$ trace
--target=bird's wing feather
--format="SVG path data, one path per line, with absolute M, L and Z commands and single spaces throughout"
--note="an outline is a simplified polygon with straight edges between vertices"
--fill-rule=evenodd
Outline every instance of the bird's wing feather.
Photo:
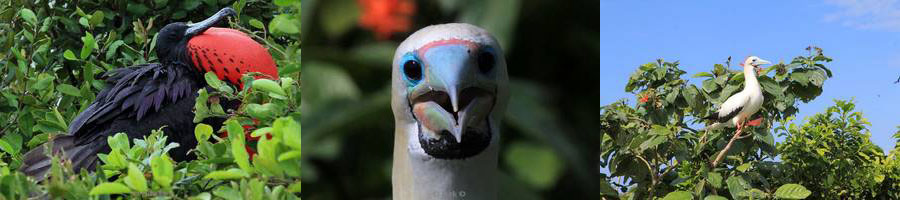
M 108 83 L 107 87 L 100 92 L 93 103 L 73 120 L 69 128 L 69 134 L 78 138 L 88 139 L 83 141 L 90 141 L 106 136 L 94 134 L 96 129 L 102 129 L 104 125 L 118 119 L 129 118 L 139 120 L 149 114 L 159 110 L 164 101 L 174 102 L 181 98 L 189 96 L 191 83 L 181 83 L 190 81 L 185 71 L 179 71 L 178 66 L 170 66 L 154 63 L 113 70 L 104 74 Z
M 744 107 L 749 101 L 751 97 L 744 92 L 739 92 L 728 98 L 712 116 L 708 117 L 708 119 L 713 119 L 719 122 L 724 122 L 729 120 L 737 115 Z

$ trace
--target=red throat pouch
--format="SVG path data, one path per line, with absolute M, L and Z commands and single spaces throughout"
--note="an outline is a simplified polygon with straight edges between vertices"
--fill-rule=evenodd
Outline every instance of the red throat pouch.
M 241 86 L 243 85 L 240 81 L 241 75 L 252 72 L 258 72 L 264 74 L 255 78 L 278 79 L 277 67 L 272 57 L 266 48 L 254 40 L 246 34 L 237 30 L 225 28 L 214 28 L 209 29 L 203 33 L 192 38 L 188 42 L 188 49 L 190 58 L 197 69 L 204 72 L 213 72 L 222 80 Z

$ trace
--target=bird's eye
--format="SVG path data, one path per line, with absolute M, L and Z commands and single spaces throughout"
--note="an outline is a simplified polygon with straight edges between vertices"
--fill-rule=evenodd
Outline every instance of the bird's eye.
M 491 71 L 494 67 L 496 63 L 495 64 L 495 59 L 493 54 L 492 53 L 487 51 L 480 52 L 477 58 L 478 66 L 479 70 L 483 73 L 487 73 Z
M 415 83 L 422 79 L 422 70 L 421 65 L 418 61 L 414 60 L 407 60 L 403 65 L 403 72 L 407 79 L 414 83 Z

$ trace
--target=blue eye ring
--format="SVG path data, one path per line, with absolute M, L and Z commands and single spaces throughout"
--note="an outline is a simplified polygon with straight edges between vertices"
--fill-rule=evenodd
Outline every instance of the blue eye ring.
M 402 74 L 404 78 L 410 86 L 418 84 L 424 77 L 422 64 L 415 54 L 413 52 L 405 54 L 401 60 L 401 64 L 400 69 Z

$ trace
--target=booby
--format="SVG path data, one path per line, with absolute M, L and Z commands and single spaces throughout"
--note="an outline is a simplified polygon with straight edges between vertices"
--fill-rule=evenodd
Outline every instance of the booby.
M 703 129 L 706 130 L 714 130 L 726 127 L 737 127 L 738 130 L 741 130 L 749 118 L 754 114 L 759 111 L 764 101 L 764 97 L 759 83 L 757 79 L 757 72 L 761 69 L 759 65 L 770 64 L 772 63 L 755 56 L 749 56 L 740 64 L 743 68 L 744 76 L 744 86 L 743 90 L 729 97 L 720 107 L 716 112 L 703 119 L 712 120 L 715 122 Z
M 456 23 L 429 26 L 416 32 L 400 44 L 394 55 L 392 67 L 392 109 L 395 120 L 395 128 L 392 176 L 393 198 L 402 200 L 415 199 L 497 199 L 496 182 L 500 129 L 508 98 L 508 76 L 503 52 L 497 41 L 490 33 L 474 25 Z

